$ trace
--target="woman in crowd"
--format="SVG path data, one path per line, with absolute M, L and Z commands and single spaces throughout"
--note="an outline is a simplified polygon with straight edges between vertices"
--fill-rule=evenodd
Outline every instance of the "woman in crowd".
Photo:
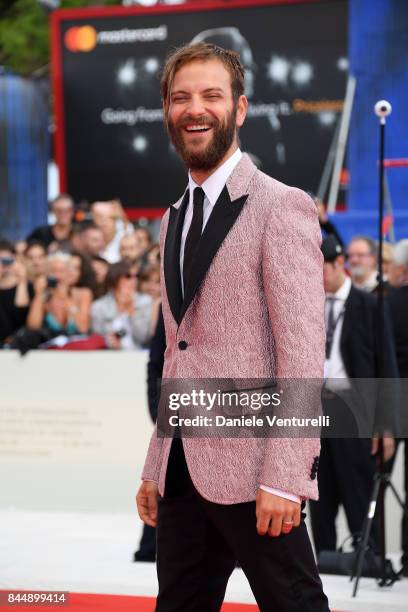
M 137 275 L 129 263 L 123 261 L 110 265 L 107 277 L 108 294 L 93 303 L 91 308 L 92 326 L 94 332 L 105 336 L 109 348 L 118 349 L 135 349 L 145 346 L 150 338 L 153 324 L 152 319 L 152 309 L 153 301 L 151 297 L 137 291 Z
M 158 265 L 147 264 L 146 266 L 142 266 L 138 274 L 139 280 L 140 291 L 149 295 L 154 299 L 159 299 L 161 294 L 160 289 L 160 270 Z
M 29 244 L 25 249 L 24 256 L 25 263 L 29 280 L 33 283 L 40 276 L 44 276 L 46 272 L 47 251 L 43 243 L 37 241 Z
M 72 251 L 71 254 L 70 266 L 71 272 L 71 286 L 79 288 L 86 288 L 90 290 L 92 294 L 92 299 L 99 297 L 97 287 L 96 277 L 90 261 L 86 256 L 81 253 L 76 251 Z
M 97 298 L 104 296 L 107 292 L 106 281 L 109 268 L 109 264 L 103 257 L 99 256 L 93 256 L 91 260 L 91 265 L 95 275 L 97 287 Z
M 6 240 L 0 238 L 0 347 L 21 327 L 25 324 L 26 319 L 31 298 L 33 297 L 33 289 L 31 284 L 27 280 L 27 274 L 25 266 L 16 259 L 16 253 L 13 244 Z
M 72 287 L 72 263 L 70 255 L 59 252 L 48 257 L 47 262 L 47 276 L 39 276 L 34 285 L 35 294 L 31 304 L 27 320 L 27 327 L 32 330 L 46 329 L 51 336 L 63 335 L 70 335 L 87 333 L 90 325 L 90 308 L 92 297 L 91 290 L 84 288 Z

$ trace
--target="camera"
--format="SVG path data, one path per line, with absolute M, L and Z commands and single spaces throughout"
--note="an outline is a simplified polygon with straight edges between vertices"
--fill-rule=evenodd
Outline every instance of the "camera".
M 119 339 L 120 339 L 127 335 L 127 331 L 126 330 L 122 328 L 114 332 L 115 337 Z
M 47 277 L 47 288 L 50 289 L 55 289 L 58 285 L 58 279 L 55 277 L 49 276 L 51 277 Z

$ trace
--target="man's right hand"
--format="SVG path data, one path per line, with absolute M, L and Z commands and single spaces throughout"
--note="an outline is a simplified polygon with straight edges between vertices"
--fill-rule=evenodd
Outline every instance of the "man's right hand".
M 143 481 L 136 496 L 136 500 L 139 516 L 144 523 L 152 527 L 157 527 L 157 509 L 158 487 L 157 483 L 150 481 Z

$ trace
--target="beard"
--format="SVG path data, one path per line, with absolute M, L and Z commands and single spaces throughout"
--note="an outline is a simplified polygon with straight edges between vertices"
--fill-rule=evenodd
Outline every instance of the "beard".
M 166 125 L 169 136 L 171 141 L 187 168 L 194 171 L 210 170 L 216 167 L 223 158 L 232 144 L 236 135 L 236 121 L 237 109 L 235 106 L 232 111 L 227 113 L 226 121 L 222 122 L 212 117 L 208 117 L 204 116 L 198 119 L 194 119 L 187 117 L 177 123 L 167 120 Z M 192 146 L 187 146 L 183 137 L 183 131 L 185 126 L 191 124 L 210 126 L 213 131 L 212 139 L 204 149 L 198 150 L 194 150 Z
M 349 271 L 352 277 L 360 278 L 364 277 L 365 273 L 365 271 L 363 267 L 358 265 L 353 265 L 355 266 L 349 266 Z

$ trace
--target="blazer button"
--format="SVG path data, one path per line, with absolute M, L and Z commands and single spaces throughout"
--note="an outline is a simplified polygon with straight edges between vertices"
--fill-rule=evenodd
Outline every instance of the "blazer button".
M 179 340 L 178 346 L 180 350 L 186 350 L 188 346 L 188 343 L 186 341 L 182 340 L 180 342 Z

